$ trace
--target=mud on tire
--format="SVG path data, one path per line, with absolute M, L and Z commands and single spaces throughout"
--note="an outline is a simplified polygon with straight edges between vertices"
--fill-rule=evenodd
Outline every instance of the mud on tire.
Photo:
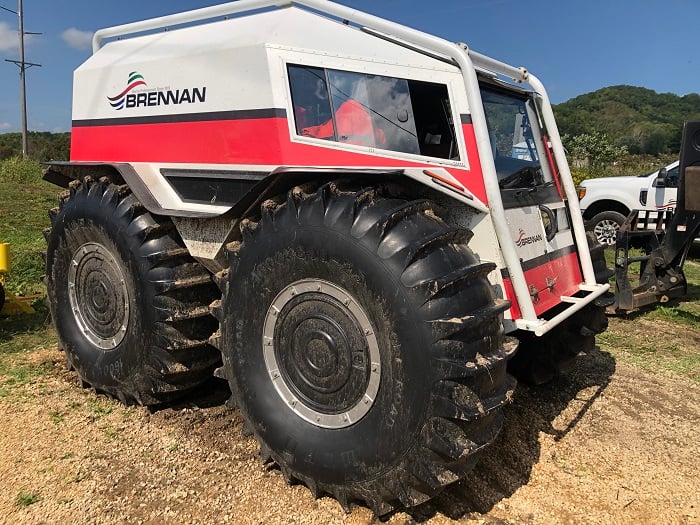
M 216 310 L 223 326 L 217 342 L 225 359 L 221 374 L 229 379 L 235 401 L 260 444 L 262 459 L 276 461 L 288 481 L 303 481 L 316 496 L 329 492 L 347 509 L 351 501 L 365 502 L 380 516 L 396 507 L 418 505 L 436 494 L 445 486 L 463 478 L 476 462 L 479 451 L 494 439 L 502 423 L 501 407 L 511 398 L 516 381 L 506 373 L 506 363 L 516 349 L 517 341 L 504 337 L 500 315 L 509 305 L 496 299 L 485 276 L 496 266 L 479 261 L 466 244 L 471 236 L 467 230 L 449 227 L 435 215 L 431 201 L 408 201 L 385 187 L 360 187 L 355 183 L 332 182 L 317 188 L 296 188 L 277 200 L 264 202 L 259 219 L 243 221 L 243 242 L 230 244 L 230 276 L 222 280 L 223 302 Z
M 208 344 L 208 339 L 218 326 L 207 307 L 219 294 L 209 274 L 189 256 L 171 222 L 149 214 L 125 186 L 117 186 L 105 178 L 95 181 L 89 177 L 72 183 L 70 190 L 59 199 L 59 206 L 50 212 L 52 227 L 45 232 L 48 244 L 46 278 L 50 309 L 61 347 L 66 353 L 68 365 L 76 370 L 85 383 L 126 403 L 154 404 L 169 400 L 210 378 L 220 359 L 218 352 Z

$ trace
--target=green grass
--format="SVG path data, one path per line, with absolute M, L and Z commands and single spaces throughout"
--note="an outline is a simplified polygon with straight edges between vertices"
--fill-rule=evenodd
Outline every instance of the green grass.
M 88 416 L 94 421 L 110 414 L 114 409 L 113 401 L 109 399 L 100 397 L 88 399 L 87 404 Z
M 16 506 L 21 507 L 27 507 L 31 505 L 40 501 L 41 497 L 37 494 L 31 492 L 21 491 L 17 496 L 15 500 Z
M 41 294 L 46 291 L 40 277 L 44 274 L 44 264 L 40 254 L 46 250 L 46 245 L 42 231 L 49 226 L 48 211 L 56 205 L 56 198 L 61 188 L 40 180 L 41 170 L 39 164 L 22 165 L 22 169 L 31 171 L 32 174 L 10 175 L 16 171 L 8 168 L 11 160 L 0 162 L 0 242 L 10 243 L 12 268 L 5 280 L 7 289 L 17 295 L 26 295 Z
M 597 337 L 598 344 L 605 350 L 611 352 L 616 358 L 630 362 L 646 370 L 653 371 L 662 370 L 690 378 L 696 383 L 700 383 L 700 354 L 692 341 L 699 336 L 700 320 L 700 245 L 696 244 L 692 246 L 684 267 L 684 272 L 688 285 L 688 292 L 684 296 L 663 304 L 650 305 L 628 315 L 612 319 L 608 330 Z M 612 263 L 613 249 L 606 253 L 609 265 Z
M 36 304 L 37 313 L 0 318 L 0 398 L 7 397 L 26 397 L 27 393 L 27 387 L 50 371 L 52 365 L 48 363 L 33 364 L 26 358 L 32 353 L 39 349 L 51 347 L 56 344 L 55 332 L 51 326 L 48 311 L 40 304 Z

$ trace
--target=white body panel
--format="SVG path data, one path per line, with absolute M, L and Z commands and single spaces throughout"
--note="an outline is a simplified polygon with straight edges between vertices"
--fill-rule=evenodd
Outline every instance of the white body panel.
M 136 87 L 135 94 L 168 88 L 174 90 L 207 87 L 206 104 L 181 104 L 177 106 L 177 113 L 229 111 L 284 107 L 289 97 L 279 96 L 279 90 L 284 84 L 279 77 L 271 80 L 271 74 L 278 75 L 282 72 L 268 56 L 270 49 L 284 50 L 304 50 L 324 59 L 328 63 L 352 65 L 351 69 L 387 75 L 430 78 L 434 75 L 447 72 L 459 75 L 456 67 L 384 41 L 351 27 L 346 27 L 296 8 L 289 8 L 165 32 L 109 42 L 77 69 L 74 76 L 73 121 L 168 114 L 173 112 L 173 105 L 133 108 L 139 111 L 115 111 L 107 102 L 107 98 L 123 92 L 132 71 L 144 76 L 147 86 Z M 278 58 L 281 53 L 277 51 L 270 54 Z M 273 90 L 278 90 L 278 96 L 273 96 Z M 313 27 L 313 31 L 299 29 Z

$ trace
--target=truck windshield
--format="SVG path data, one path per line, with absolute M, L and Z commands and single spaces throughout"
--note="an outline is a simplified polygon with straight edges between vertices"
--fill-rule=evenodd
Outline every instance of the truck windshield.
M 481 93 L 499 185 L 503 189 L 527 188 L 545 184 L 551 180 L 551 175 L 544 172 L 540 160 L 543 154 L 541 135 L 537 126 L 537 116 L 532 100 L 523 94 L 507 91 L 482 84 Z M 530 125 L 534 122 L 535 126 Z

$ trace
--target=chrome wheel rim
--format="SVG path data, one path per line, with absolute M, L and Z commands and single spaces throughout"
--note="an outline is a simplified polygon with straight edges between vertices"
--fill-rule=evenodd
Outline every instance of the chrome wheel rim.
M 594 228 L 594 232 L 599 242 L 606 245 L 613 245 L 616 241 L 617 232 L 619 231 L 620 225 L 614 220 L 607 219 L 597 222 Z

